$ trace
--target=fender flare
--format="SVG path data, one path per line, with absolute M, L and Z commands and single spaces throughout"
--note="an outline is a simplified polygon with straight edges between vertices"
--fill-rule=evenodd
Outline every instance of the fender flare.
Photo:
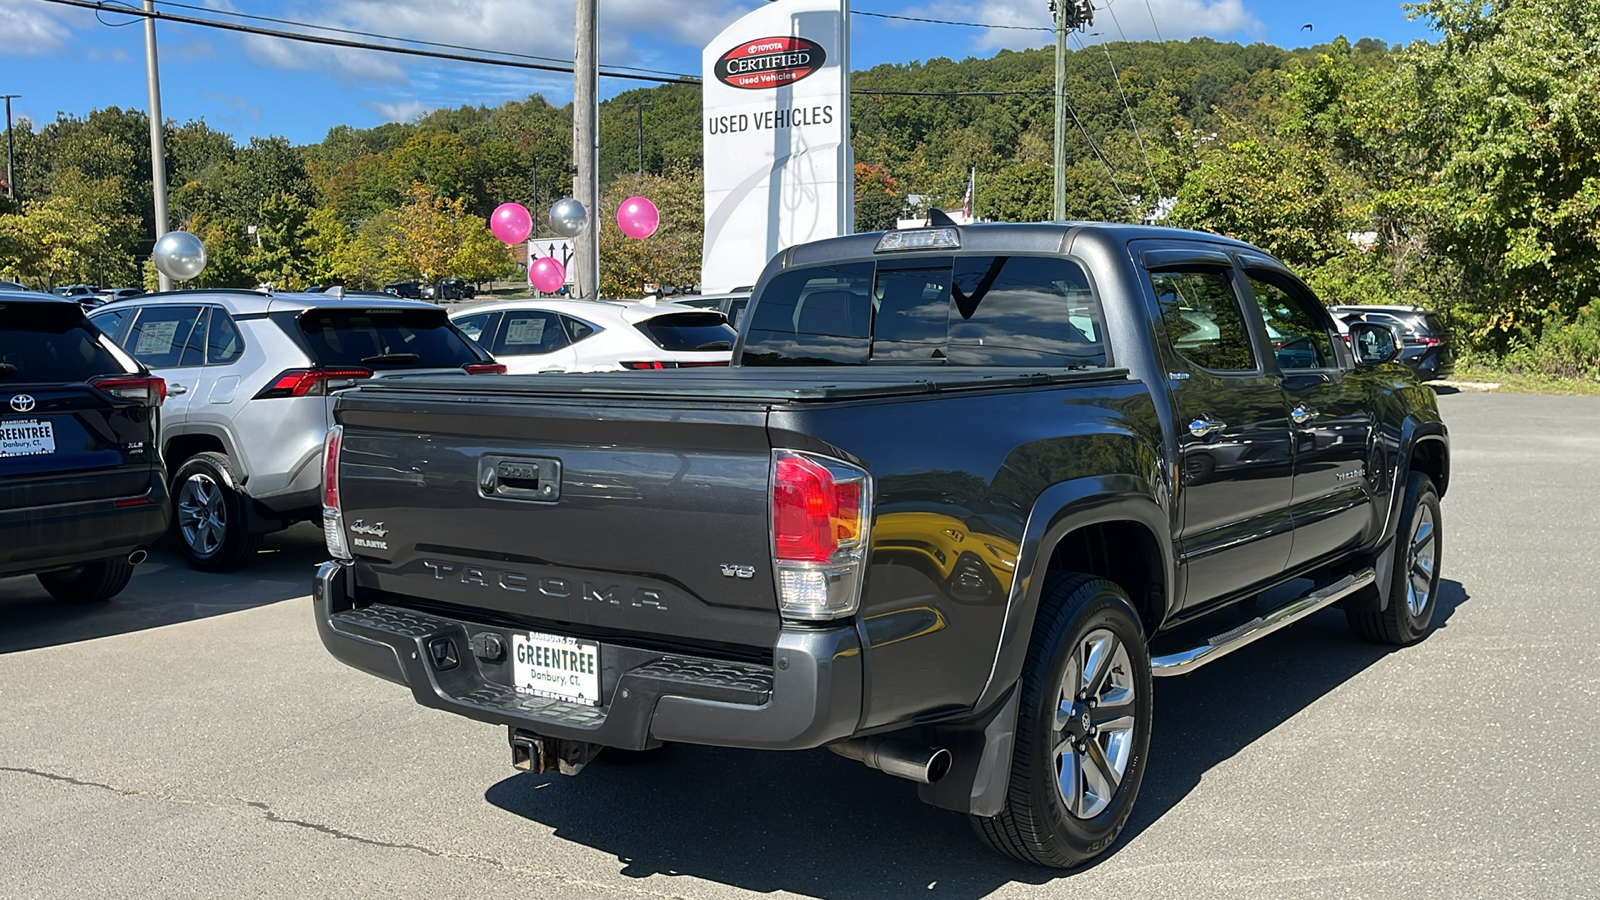
M 1085 526 L 1129 520 L 1145 527 L 1155 538 L 1158 548 L 1166 548 L 1162 562 L 1166 598 L 1163 616 L 1175 608 L 1176 568 L 1172 548 L 1169 512 L 1159 501 L 1160 494 L 1149 481 L 1134 475 L 1118 474 L 1085 477 L 1052 485 L 1038 496 L 1026 522 L 1017 568 L 989 677 L 973 708 L 977 710 L 987 709 L 1001 698 L 1022 673 L 1043 587 L 1043 574 L 1054 549 L 1066 535 Z

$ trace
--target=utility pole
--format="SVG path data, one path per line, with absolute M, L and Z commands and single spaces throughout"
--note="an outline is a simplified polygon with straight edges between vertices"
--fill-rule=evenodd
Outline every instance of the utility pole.
M 22 96 L 14 94 L 5 94 L 4 98 L 6 111 L 6 178 L 8 199 L 15 200 L 16 196 L 13 157 L 13 144 L 11 100 Z
M 576 280 L 579 298 L 599 299 L 598 231 L 601 216 L 598 177 L 598 116 L 597 99 L 598 59 L 597 54 L 598 0 L 576 0 L 576 37 L 574 63 L 574 116 L 573 152 L 574 170 L 573 195 L 588 213 L 584 230 L 577 235 L 575 243 Z
M 144 24 L 149 102 L 149 124 L 150 132 L 155 241 L 159 240 L 168 231 L 167 186 L 165 169 L 163 119 L 161 110 L 156 38 L 154 0 L 144 0 Z M 159 289 L 166 292 L 172 290 L 172 279 L 164 273 L 159 273 Z
M 642 110 L 644 106 L 648 104 L 641 100 L 636 100 L 633 104 L 636 110 L 637 132 L 638 160 L 638 174 L 642 177 L 644 155 L 643 154 L 643 137 Z
M 1067 106 L 1065 95 L 1067 33 L 1089 26 L 1093 19 L 1093 7 L 1090 0 L 1051 0 L 1050 7 L 1054 18 L 1056 42 L 1055 47 L 1054 167 L 1053 220 L 1061 221 L 1067 218 L 1065 194 L 1066 156 L 1065 136 L 1066 132 Z

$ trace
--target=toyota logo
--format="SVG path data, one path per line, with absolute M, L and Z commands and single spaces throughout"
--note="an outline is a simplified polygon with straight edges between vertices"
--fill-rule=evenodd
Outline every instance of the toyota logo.
M 25 394 L 20 394 L 12 397 L 10 401 L 10 405 L 15 411 L 24 413 L 32 411 L 35 408 L 36 402 L 32 396 Z

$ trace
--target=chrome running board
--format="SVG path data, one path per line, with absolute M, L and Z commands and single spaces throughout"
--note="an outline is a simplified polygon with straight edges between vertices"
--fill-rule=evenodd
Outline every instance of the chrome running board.
M 1366 568 L 1323 588 L 1313 591 L 1270 612 L 1210 638 L 1204 645 L 1152 658 L 1152 676 L 1163 677 L 1185 674 L 1295 622 L 1374 583 L 1376 574 L 1372 568 Z

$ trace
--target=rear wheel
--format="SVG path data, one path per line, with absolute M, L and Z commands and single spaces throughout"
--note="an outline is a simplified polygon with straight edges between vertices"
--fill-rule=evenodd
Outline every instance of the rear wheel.
M 1442 524 L 1437 490 L 1426 474 L 1412 473 L 1408 479 L 1401 520 L 1402 530 L 1397 534 L 1394 548 L 1388 606 L 1380 612 L 1347 610 L 1347 619 L 1356 635 L 1373 642 L 1402 646 L 1420 641 L 1432 630 L 1437 605 L 1440 553 L 1442 546 Z
M 995 850 L 1026 862 L 1060 868 L 1074 867 L 1092 859 L 1113 844 L 1128 820 L 1142 777 L 1150 739 L 1152 696 L 1149 657 L 1138 618 L 1125 592 L 1113 582 L 1087 575 L 1054 576 L 1046 587 L 1023 675 L 1015 742 L 1006 807 L 995 817 L 971 817 L 978 834 Z
M 203 452 L 191 457 L 181 465 L 173 479 L 172 493 L 175 499 L 175 527 L 182 552 L 192 567 L 205 571 L 225 571 L 237 568 L 249 560 L 259 547 L 263 536 L 250 531 L 247 510 L 248 499 L 236 489 L 229 459 L 223 453 Z
M 82 565 L 70 569 L 41 573 L 36 576 L 46 591 L 59 601 L 76 604 L 85 604 L 103 602 L 120 593 L 127 585 L 133 573 L 133 565 L 124 558 L 116 558 Z

